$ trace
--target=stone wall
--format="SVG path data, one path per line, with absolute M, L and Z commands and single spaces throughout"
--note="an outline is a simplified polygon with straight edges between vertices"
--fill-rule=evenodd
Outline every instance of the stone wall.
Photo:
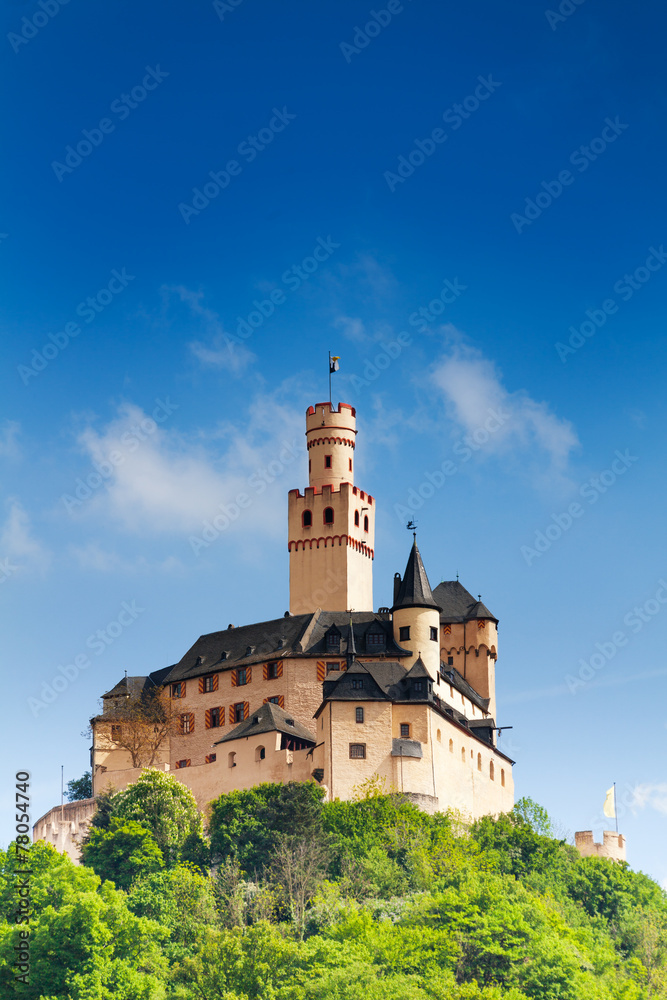
M 594 841 L 593 831 L 579 831 L 575 833 L 575 845 L 582 857 L 596 856 L 617 861 L 626 861 L 626 842 L 624 836 L 613 831 L 604 831 L 602 844 Z
M 55 847 L 59 852 L 64 853 L 76 864 L 80 864 L 79 855 L 79 842 L 88 829 L 96 807 L 95 799 L 91 798 L 76 801 L 52 808 L 33 824 L 33 842 L 43 841 Z

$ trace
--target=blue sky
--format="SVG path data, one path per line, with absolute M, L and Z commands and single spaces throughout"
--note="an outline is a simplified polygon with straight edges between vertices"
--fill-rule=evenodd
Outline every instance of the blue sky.
M 459 576 L 500 618 L 499 717 L 504 748 L 515 760 L 516 789 L 546 805 L 562 832 L 602 827 L 605 790 L 616 780 L 631 864 L 665 881 L 665 722 L 655 710 L 665 693 L 665 492 L 664 295 L 666 288 L 664 10 L 653 0 L 634 13 L 615 0 L 547 7 L 530 3 L 448 5 L 416 0 L 374 6 L 343 0 L 277 6 L 261 0 L 133 5 L 14 1 L 4 6 L 4 207 L 0 221 L 3 338 L 0 557 L 6 716 L 3 785 L 9 796 L 17 768 L 33 772 L 34 819 L 59 801 L 61 763 L 69 780 L 88 766 L 87 719 L 124 670 L 137 675 L 177 661 L 200 633 L 280 615 L 288 605 L 286 491 L 305 484 L 304 410 L 327 395 L 327 351 L 342 356 L 334 396 L 358 407 L 357 483 L 378 498 L 374 603 L 389 604 L 393 572 L 403 569 L 409 549 L 406 510 L 419 521 L 419 542 L 432 584 Z M 204 546 L 193 543 L 223 505 L 230 525 Z M 62 666 L 72 678 L 51 704 L 36 704 Z M 246 491 L 253 503 L 237 512 L 234 499 Z

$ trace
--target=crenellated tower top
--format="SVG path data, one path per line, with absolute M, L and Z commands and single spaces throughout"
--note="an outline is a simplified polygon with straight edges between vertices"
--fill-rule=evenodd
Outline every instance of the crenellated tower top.
M 309 462 L 309 485 L 319 490 L 325 485 L 331 485 L 337 488 L 344 482 L 354 483 L 354 455 L 356 431 L 356 410 L 348 404 L 340 403 L 337 410 L 329 401 L 308 408 L 306 415 L 306 433 Z

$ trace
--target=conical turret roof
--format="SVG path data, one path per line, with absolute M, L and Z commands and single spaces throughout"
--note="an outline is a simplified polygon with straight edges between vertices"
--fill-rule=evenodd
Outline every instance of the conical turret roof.
M 435 602 L 419 550 L 415 539 L 407 564 L 406 569 L 397 594 L 392 611 L 402 607 L 421 607 L 434 608 L 440 611 L 439 605 Z

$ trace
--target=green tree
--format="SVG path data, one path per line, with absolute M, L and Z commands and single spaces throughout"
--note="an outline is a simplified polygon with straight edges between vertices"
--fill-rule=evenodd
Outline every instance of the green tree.
M 113 816 L 107 829 L 93 829 L 87 841 L 81 848 L 81 855 L 83 864 L 93 869 L 100 878 L 112 881 L 120 888 L 128 889 L 136 877 L 148 873 L 158 871 L 164 867 L 163 855 L 152 833 L 137 822 Z
M 113 797 L 111 807 L 114 816 L 139 823 L 151 832 L 164 856 L 165 864 L 169 866 L 178 863 L 186 846 L 190 855 L 197 855 L 197 845 L 203 845 L 203 822 L 193 794 L 185 785 L 173 776 L 159 770 L 151 768 L 143 771 L 138 780 Z
M 529 824 L 536 833 L 548 837 L 553 837 L 554 834 L 553 825 L 546 809 L 529 797 L 523 797 L 517 801 L 513 809 L 514 815 L 522 819 Z
M 67 783 L 66 797 L 69 802 L 91 798 L 93 794 L 92 787 L 92 779 L 90 771 L 86 771 L 79 779 L 73 779 Z

